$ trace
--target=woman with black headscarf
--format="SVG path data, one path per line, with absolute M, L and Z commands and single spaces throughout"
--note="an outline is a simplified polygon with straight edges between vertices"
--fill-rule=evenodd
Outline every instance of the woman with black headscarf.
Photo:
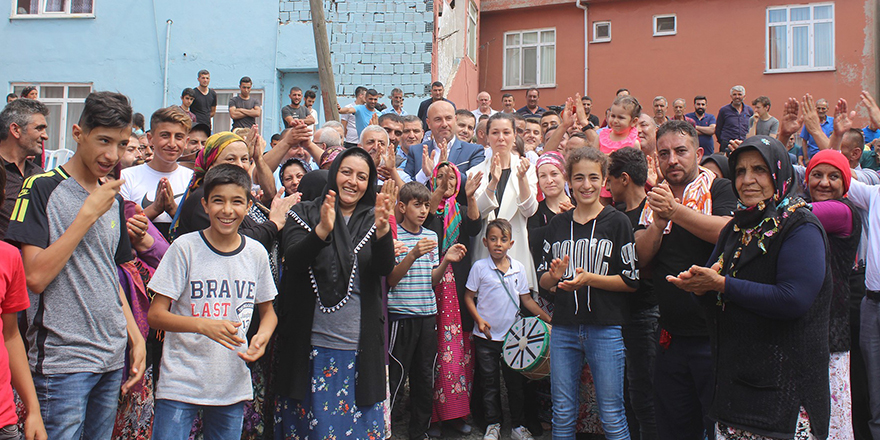
M 708 268 L 695 266 L 668 280 L 683 290 L 696 293 L 706 309 L 713 348 L 716 389 L 709 414 L 716 422 L 716 439 L 788 439 L 827 438 L 829 426 L 829 315 L 832 281 L 827 239 L 819 221 L 805 202 L 794 194 L 794 172 L 783 145 L 772 137 L 756 136 L 746 140 L 728 159 L 740 205 L 733 219 L 721 233 Z
M 278 395 L 276 438 L 384 438 L 384 400 L 386 396 L 381 277 L 391 272 L 395 262 L 389 219 L 394 200 L 389 195 L 376 193 L 377 170 L 368 153 L 359 147 L 342 151 L 332 163 L 323 196 L 313 201 L 302 202 L 295 206 L 283 234 L 285 269 L 277 305 L 279 315 L 277 361 L 274 389 Z

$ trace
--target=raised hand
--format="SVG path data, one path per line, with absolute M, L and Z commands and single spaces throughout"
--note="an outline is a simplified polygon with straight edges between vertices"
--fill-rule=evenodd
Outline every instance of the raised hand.
M 397 240 L 393 240 L 394 247 L 395 257 L 400 257 L 398 256 L 406 255 L 409 251 L 409 250 L 406 245 L 406 244 L 401 241 Z
M 657 162 L 659 162 L 655 158 L 655 154 L 646 155 L 647 165 L 647 182 L 649 186 L 653 187 L 658 183 L 660 174 L 659 169 Z
M 467 251 L 465 246 L 461 243 L 457 243 L 448 249 L 445 255 L 445 259 L 451 262 L 461 262 L 465 255 Z
M 655 218 L 659 218 L 665 220 L 670 220 L 678 206 L 678 204 L 668 183 L 664 182 L 651 189 L 647 196 L 647 201 L 653 211 Z
M 320 216 L 320 221 L 318 225 L 315 229 L 316 234 L 324 241 L 333 229 L 335 224 L 336 214 L 335 206 L 336 202 L 336 192 L 332 190 L 329 190 L 321 207 Z
M 375 219 L 375 224 L 377 232 L 377 237 L 382 237 L 391 230 L 389 224 L 391 213 L 392 215 L 395 200 L 392 197 L 385 193 L 381 193 L 377 195 L 374 213 Z
M 436 142 L 440 150 L 438 161 L 440 163 L 448 161 L 448 141 L 445 139 L 438 139 Z
M 517 175 L 519 179 L 525 179 L 527 175 L 526 174 L 530 167 L 531 163 L 529 159 L 525 157 L 521 157 L 520 162 L 517 167 Z
M 370 120 L 369 125 L 378 125 L 378 120 L 379 116 L 378 112 L 373 112 L 372 116 Z
M 567 255 L 560 259 L 555 259 L 551 261 L 550 267 L 548 271 L 550 273 L 551 277 L 558 280 L 562 279 L 569 265 L 570 257 Z
M 230 350 L 234 350 L 246 341 L 237 336 L 238 328 L 242 324 L 239 322 L 233 322 L 226 320 L 218 320 L 206 318 L 201 318 L 199 325 L 199 333 L 219 343 Z
M 143 210 L 137 205 L 135 204 L 136 214 L 127 220 L 126 225 L 131 244 L 134 249 L 139 252 L 143 252 L 151 248 L 155 241 L 153 237 L 147 233 L 149 224 L 147 217 L 143 214 Z
M 687 292 L 691 292 L 699 296 L 701 296 L 710 291 L 714 291 L 723 292 L 725 284 L 725 278 L 719 274 L 722 266 L 717 262 L 710 268 L 694 265 L 677 276 L 667 275 L 666 279 L 675 286 Z
M 392 205 L 396 203 L 398 198 L 399 189 L 395 181 L 390 180 L 383 184 L 381 189 L 381 193 L 384 194 L 390 198 Z
M 573 126 L 576 123 L 575 116 L 573 113 L 573 109 L 574 105 L 572 98 L 568 97 L 566 101 L 561 116 L 562 120 L 561 124 L 563 129 L 567 130 Z
M 841 97 L 835 107 L 834 120 L 833 118 L 834 133 L 842 137 L 844 133 L 853 127 L 853 121 L 856 116 L 856 112 L 854 111 L 847 112 L 847 101 Z
M 163 190 L 164 194 L 163 196 L 165 205 L 165 212 L 170 216 L 174 216 L 178 207 L 178 205 L 175 200 L 174 194 L 169 180 L 163 177 L 160 181 L 163 185 Z
M 860 99 L 862 104 L 866 106 L 871 121 L 875 127 L 880 127 L 880 108 L 871 94 L 867 91 L 862 91 L 860 95 Z
M 744 141 L 740 139 L 733 139 L 729 141 L 728 147 L 728 151 L 731 152 L 735 151 Z
M 93 215 L 97 218 L 104 214 L 111 208 L 114 201 L 119 192 L 121 186 L 125 180 L 119 179 L 120 180 L 111 181 L 105 184 L 101 185 L 90 194 L 85 201 L 80 209 L 80 213 L 88 213 Z
M 432 176 L 435 165 L 431 152 L 429 152 L 429 148 L 427 145 L 423 145 L 422 162 L 422 170 L 425 176 Z
M 412 248 L 411 252 L 415 258 L 419 258 L 424 255 L 431 251 L 437 247 L 437 241 L 427 238 L 423 238 Z
M 799 132 L 804 123 L 803 114 L 801 116 L 798 101 L 794 98 L 789 97 L 783 106 L 783 113 L 780 119 L 779 130 L 776 138 L 785 144 L 792 135 Z
M 294 120 L 294 123 L 287 129 L 282 138 L 281 141 L 288 145 L 289 148 L 295 148 L 306 142 L 310 141 L 312 134 L 312 130 L 300 120 Z
M 560 201 L 558 206 L 559 208 L 562 212 L 566 212 L 571 210 L 575 208 L 575 205 L 569 200 L 571 199 L 566 199 L 561 201 Z
M 500 156 L 496 154 L 493 154 L 489 172 L 490 172 L 490 182 L 499 183 L 502 171 L 500 160 Z
M 581 95 L 578 92 L 575 96 L 574 102 L 577 119 L 581 126 L 586 127 L 589 123 L 589 118 L 586 113 L 585 107 L 584 107 Z
M 587 285 L 590 273 L 583 270 L 583 268 L 576 268 L 574 278 L 570 280 L 565 280 L 558 283 L 557 288 L 562 290 L 569 291 L 574 291 L 579 289 Z
M 298 192 L 285 197 L 284 194 L 284 190 L 278 191 L 272 201 L 269 214 L 269 220 L 276 224 L 277 229 L 280 231 L 284 226 L 287 220 L 289 210 L 301 200 L 301 193 Z
M 465 187 L 465 193 L 467 198 L 469 199 L 473 198 L 482 181 L 483 175 L 483 171 L 477 171 L 474 175 L 469 177 L 466 182 Z
M 806 127 L 808 132 L 813 133 L 821 130 L 821 125 L 812 95 L 808 93 L 803 98 L 801 105 L 803 109 L 804 119 L 804 124 Z

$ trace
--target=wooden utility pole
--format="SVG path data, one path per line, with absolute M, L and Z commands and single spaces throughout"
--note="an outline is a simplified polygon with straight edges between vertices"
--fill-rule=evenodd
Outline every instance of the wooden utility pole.
M 339 120 L 338 106 L 336 96 L 335 82 L 330 54 L 328 37 L 325 20 L 323 5 L 323 0 L 309 0 L 316 50 L 320 86 L 325 115 L 325 120 Z

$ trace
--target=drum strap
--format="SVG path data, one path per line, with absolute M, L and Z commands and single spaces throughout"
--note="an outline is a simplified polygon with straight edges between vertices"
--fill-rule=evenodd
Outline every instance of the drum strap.
M 495 268 L 495 271 L 498 276 L 501 283 L 509 298 L 513 304 L 516 308 L 517 312 L 517 316 L 516 317 L 518 321 L 521 318 L 520 307 L 519 303 L 518 303 L 513 295 L 509 289 L 508 284 L 503 273 L 499 269 Z

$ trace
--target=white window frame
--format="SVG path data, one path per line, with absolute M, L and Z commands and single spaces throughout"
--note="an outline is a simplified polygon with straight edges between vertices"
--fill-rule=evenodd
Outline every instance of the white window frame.
M 663 14 L 659 15 L 653 15 L 653 36 L 668 36 L 677 34 L 677 14 Z M 670 31 L 662 31 L 658 30 L 658 20 L 665 18 L 674 18 L 674 28 Z
M 60 104 L 61 108 L 60 112 L 60 117 L 58 121 L 54 121 L 48 118 L 48 124 L 58 130 L 57 148 L 50 148 L 51 144 L 55 142 L 51 139 L 45 143 L 45 147 L 46 151 L 54 151 L 65 148 L 72 151 L 76 151 L 76 143 L 72 140 L 66 139 L 68 130 L 71 125 L 79 121 L 71 121 L 67 120 L 68 104 L 75 103 L 80 104 L 85 102 L 86 98 L 69 98 L 69 87 L 89 87 L 90 92 L 94 90 L 93 83 L 19 83 L 15 82 L 10 84 L 10 92 L 15 94 L 15 89 L 30 86 L 35 86 L 41 95 L 42 87 L 64 87 L 62 98 L 47 98 L 39 97 L 37 100 L 49 106 L 55 106 Z
M 476 65 L 478 53 L 477 55 L 478 38 L 477 34 L 479 13 L 477 9 L 476 5 L 473 1 L 469 1 L 468 7 L 467 36 L 467 55 Z
M 836 53 L 835 46 L 836 24 L 835 2 L 818 2 L 805 4 L 784 5 L 767 7 L 765 14 L 765 68 L 764 73 L 784 73 L 801 72 L 832 71 L 836 70 Z M 832 41 L 830 42 L 831 66 L 815 66 L 815 27 L 816 23 L 830 23 Z M 809 46 L 808 53 L 809 66 L 792 66 L 793 46 L 792 29 L 793 25 L 808 26 L 809 30 L 808 42 Z M 771 43 L 769 38 L 771 26 L 780 26 L 785 24 L 786 30 L 786 42 L 785 55 L 787 68 L 771 68 Z M 791 21 L 791 9 L 809 7 L 811 16 L 809 20 Z M 814 7 L 831 6 L 831 19 L 814 19 Z M 780 10 L 786 10 L 786 21 L 770 23 L 770 12 Z
M 231 94 L 230 98 L 237 96 L 240 92 L 239 88 L 233 89 L 213 89 L 218 96 L 218 104 L 216 108 L 215 114 L 212 118 L 212 134 L 221 131 L 230 131 L 232 118 L 229 116 L 230 126 L 219 127 L 216 123 L 216 119 L 218 115 L 227 115 L 228 118 L 229 111 L 228 105 L 219 105 L 219 95 L 224 94 Z M 259 105 L 263 110 L 260 117 L 256 118 L 255 122 L 259 127 L 263 127 L 262 123 L 265 112 L 265 95 L 263 89 L 251 89 L 249 97 L 259 97 Z
M 611 21 L 597 21 L 593 23 L 593 31 L 591 43 L 603 43 L 611 41 Z M 602 25 L 608 25 L 608 37 L 598 37 L 598 27 Z
M 541 77 L 541 46 L 552 46 L 557 49 L 558 33 L 556 28 L 540 28 L 538 29 L 530 29 L 506 32 L 504 33 L 503 56 L 503 85 L 502 90 L 520 90 L 534 88 L 556 88 L 556 73 L 554 68 L 554 77 L 552 83 L 540 83 Z M 509 48 L 507 44 L 507 35 L 520 34 L 520 44 L 511 47 L 519 48 L 536 46 L 537 50 L 536 63 L 536 74 L 537 84 L 520 84 L 509 85 L 507 75 L 507 49 Z M 538 33 L 538 42 L 534 45 L 522 46 L 522 34 L 536 32 Z M 541 43 L 541 32 L 553 31 L 554 35 L 554 41 L 552 44 L 548 43 Z M 520 50 L 520 69 L 522 69 L 522 50 Z
M 33 14 L 22 14 L 18 13 L 18 4 L 17 0 L 11 0 L 11 9 L 12 9 L 10 18 L 15 19 L 47 19 L 70 18 L 94 18 L 95 14 L 96 0 L 92 0 L 92 9 L 91 13 L 71 13 L 70 10 L 72 0 L 65 0 L 65 11 L 61 12 L 45 12 L 46 0 L 31 0 L 38 2 L 37 13 Z

